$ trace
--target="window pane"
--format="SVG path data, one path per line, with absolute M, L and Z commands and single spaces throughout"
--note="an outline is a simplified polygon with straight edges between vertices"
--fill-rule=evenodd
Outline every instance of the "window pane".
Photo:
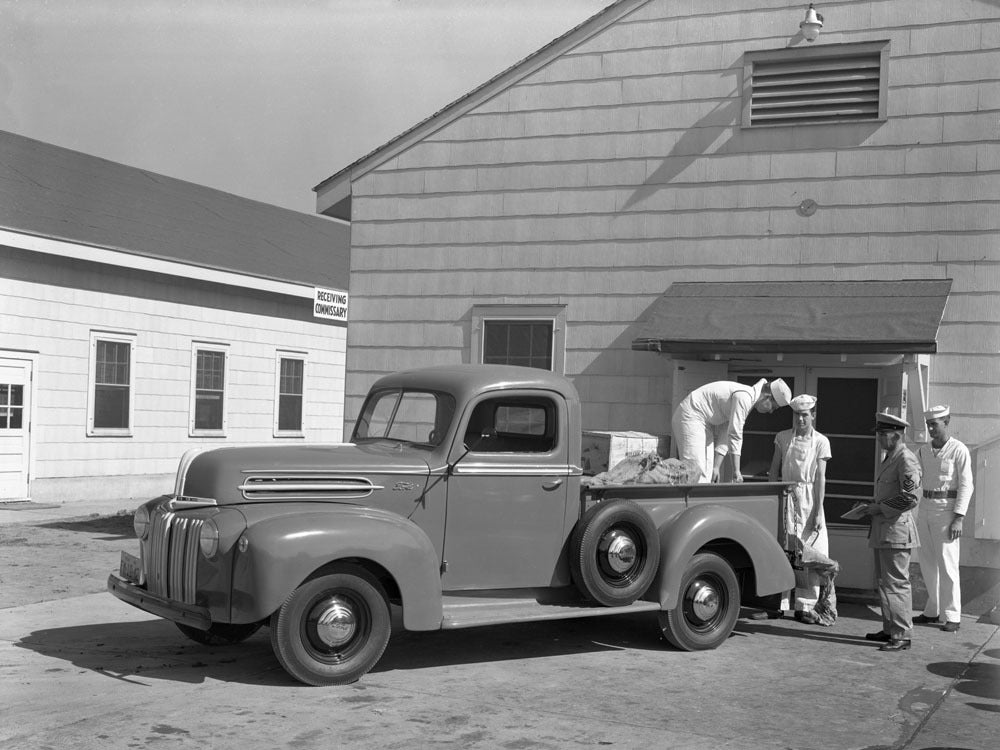
M 220 391 L 224 389 L 225 352 L 205 351 L 200 350 L 197 354 L 196 388 L 216 390 Z
M 128 419 L 129 409 L 129 389 L 124 387 L 105 385 L 95 385 L 94 428 L 124 429 L 129 427 Z
M 279 411 L 278 430 L 300 431 L 302 427 L 302 397 L 294 395 L 281 395 L 279 398 Z
M 551 357 L 553 330 L 551 321 L 484 321 L 484 344 L 483 359 L 484 363 L 518 365 L 551 370 Z
M 816 428 L 828 436 L 837 434 L 850 435 L 871 434 L 874 423 L 874 416 L 877 411 L 877 379 L 841 378 L 823 378 L 819 379 L 818 389 L 822 394 L 823 401 L 818 405 Z M 823 403 L 830 405 L 849 406 L 849 408 L 823 409 Z
M 218 392 L 209 392 L 197 391 L 196 395 L 195 418 L 195 429 L 201 429 L 222 430 L 223 403 L 223 394 Z
M 21 429 L 23 425 L 23 408 L 19 407 L 12 407 L 10 411 L 8 427 L 11 429 Z
M 6 405 L 10 403 L 10 390 L 11 386 L 7 384 L 0 384 L 0 405 Z
M 292 394 L 301 395 L 303 391 L 303 377 L 304 363 L 302 360 L 282 358 L 280 362 L 280 378 L 279 389 L 281 394 Z
M 97 384 L 126 386 L 130 384 L 129 375 L 129 361 L 130 343 L 122 342 L 98 340 L 96 344 L 96 357 L 95 380 Z
M 23 406 L 23 385 L 10 385 L 10 404 L 16 406 Z M 4 402 L 2 396 L 0 396 L 0 402 Z

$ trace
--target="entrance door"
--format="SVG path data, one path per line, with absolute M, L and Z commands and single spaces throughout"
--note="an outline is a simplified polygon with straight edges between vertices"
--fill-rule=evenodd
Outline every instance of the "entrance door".
M 818 397 L 816 429 L 830 439 L 832 456 L 826 468 L 826 493 L 824 507 L 830 543 L 830 556 L 842 565 L 836 584 L 841 587 L 868 590 L 874 587 L 873 559 L 867 545 L 868 525 L 867 520 L 851 521 L 842 519 L 841 515 L 860 500 L 870 500 L 873 496 L 878 447 L 872 428 L 878 405 L 879 379 L 872 370 L 808 368 L 805 391 Z
M 30 404 L 31 364 L 30 360 L 0 359 L 0 500 L 28 498 L 30 431 L 29 426 Z

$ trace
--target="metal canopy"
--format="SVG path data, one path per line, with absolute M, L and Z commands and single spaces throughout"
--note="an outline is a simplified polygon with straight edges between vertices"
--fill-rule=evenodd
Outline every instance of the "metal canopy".
M 952 279 L 915 279 L 894 281 L 740 282 L 675 283 L 655 302 L 639 327 L 639 335 L 633 340 L 632 349 L 670 353 L 782 352 L 787 353 L 935 353 L 937 333 L 952 283 Z

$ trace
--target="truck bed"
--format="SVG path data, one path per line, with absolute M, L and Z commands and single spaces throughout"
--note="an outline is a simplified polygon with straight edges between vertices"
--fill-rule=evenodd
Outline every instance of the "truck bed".
M 606 607 L 582 598 L 573 587 L 563 589 L 523 590 L 496 592 L 462 592 L 443 595 L 443 629 L 453 629 L 520 622 L 578 618 L 660 610 L 658 602 L 641 600 L 627 606 L 615 607 Z

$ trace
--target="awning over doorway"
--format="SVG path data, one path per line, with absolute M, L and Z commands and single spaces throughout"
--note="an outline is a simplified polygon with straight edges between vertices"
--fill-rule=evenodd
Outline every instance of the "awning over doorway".
M 671 353 L 778 352 L 789 353 L 935 353 L 938 328 L 951 287 L 952 279 L 919 279 L 896 281 L 739 282 L 674 283 L 650 309 L 632 344 L 632 349 Z

